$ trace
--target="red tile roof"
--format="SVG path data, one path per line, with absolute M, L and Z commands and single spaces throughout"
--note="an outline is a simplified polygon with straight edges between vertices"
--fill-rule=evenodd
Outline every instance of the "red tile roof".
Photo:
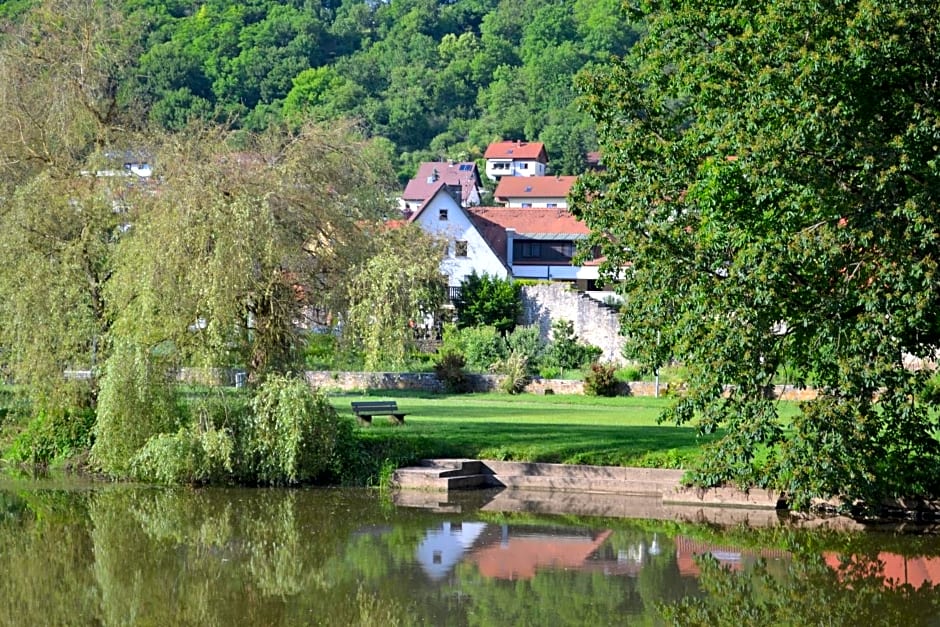
M 499 227 L 503 229 L 512 228 L 520 234 L 552 234 L 565 235 L 569 234 L 581 236 L 591 233 L 589 228 L 565 209 L 553 208 L 519 208 L 497 207 L 475 207 L 467 210 L 475 223 L 480 222 Z
M 484 155 L 484 159 L 522 159 L 537 160 L 547 164 L 547 156 L 543 142 L 504 141 L 506 142 L 495 142 L 489 145 Z
M 442 182 L 451 185 L 459 185 L 461 189 L 461 200 L 466 202 L 474 186 L 479 186 L 479 176 L 475 162 L 423 162 L 419 166 L 416 176 L 408 182 L 402 197 L 405 201 L 422 202 L 428 199 Z
M 511 198 L 566 198 L 571 188 L 577 179 L 577 176 L 540 176 L 524 177 L 504 176 L 500 180 L 494 193 L 495 198 L 501 200 Z
M 531 237 L 561 241 L 570 241 L 587 235 L 591 232 L 586 225 L 578 220 L 565 209 L 547 208 L 473 207 L 467 210 L 470 218 L 474 225 L 503 263 L 506 264 L 506 229 L 510 228 L 515 229 L 517 236 L 522 238 Z

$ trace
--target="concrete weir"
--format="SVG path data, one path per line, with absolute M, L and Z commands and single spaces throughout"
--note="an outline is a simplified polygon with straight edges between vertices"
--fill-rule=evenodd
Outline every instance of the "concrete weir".
M 461 490 L 496 488 L 512 491 L 551 493 L 554 500 L 564 500 L 574 495 L 618 496 L 645 497 L 663 505 L 682 505 L 731 507 L 766 510 L 784 509 L 786 505 L 779 493 L 758 489 L 745 491 L 727 487 L 707 489 L 689 488 L 682 485 L 681 480 L 684 471 L 678 470 L 513 462 L 465 459 L 424 460 L 419 466 L 398 469 L 393 476 L 393 485 L 403 490 L 415 490 L 440 493 Z M 605 499 L 590 498 L 599 503 Z

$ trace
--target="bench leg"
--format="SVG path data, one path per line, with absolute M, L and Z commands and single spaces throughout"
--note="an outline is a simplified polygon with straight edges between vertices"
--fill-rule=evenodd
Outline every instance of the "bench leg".
M 363 426 L 371 425 L 372 421 L 372 415 L 357 415 L 357 419 L 359 424 Z
M 404 425 L 404 414 L 393 414 L 389 416 L 389 421 L 394 424 L 399 425 Z

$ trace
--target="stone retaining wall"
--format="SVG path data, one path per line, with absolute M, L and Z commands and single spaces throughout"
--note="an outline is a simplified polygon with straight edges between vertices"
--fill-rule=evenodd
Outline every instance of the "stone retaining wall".
M 616 308 L 605 305 L 580 292 L 573 291 L 565 284 L 556 283 L 523 286 L 521 291 L 522 313 L 519 320 L 521 324 L 538 326 L 542 338 L 547 341 L 550 337 L 552 324 L 560 319 L 572 322 L 576 336 L 585 342 L 601 348 L 603 352 L 601 360 L 619 365 L 625 365 L 623 350 L 625 339 L 620 333 L 620 323 Z
M 445 388 L 433 373 L 336 372 L 326 371 L 309 371 L 304 374 L 311 386 L 336 391 L 395 390 L 412 390 L 433 393 L 445 392 Z M 525 392 L 535 394 L 584 394 L 583 381 L 534 378 L 526 385 Z M 643 381 L 620 384 L 620 395 L 641 397 L 664 396 L 678 392 L 675 385 Z M 473 374 L 468 376 L 470 390 L 474 392 L 489 392 L 498 390 L 502 375 L 485 375 Z M 810 400 L 817 395 L 814 389 L 798 389 L 791 386 L 775 386 L 772 392 L 774 398 L 782 400 Z

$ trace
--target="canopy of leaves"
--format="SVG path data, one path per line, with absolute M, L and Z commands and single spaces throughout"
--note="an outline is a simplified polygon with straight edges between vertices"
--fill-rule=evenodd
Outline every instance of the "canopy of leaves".
M 495 327 L 500 333 L 508 333 L 514 328 L 521 310 L 520 286 L 507 279 L 503 279 L 486 274 L 480 276 L 474 272 L 462 281 L 459 296 L 455 301 L 456 314 L 458 326 L 462 328 L 487 325 Z
M 791 492 L 800 504 L 812 496 L 879 497 L 908 493 L 938 494 L 936 415 L 915 399 L 926 375 L 905 368 L 906 358 L 933 358 L 940 347 L 939 221 L 940 180 L 940 34 L 935 2 L 929 0 L 825 3 L 779 0 L 773 2 L 644 2 L 650 30 L 625 61 L 587 73 L 580 84 L 586 108 L 597 121 L 607 171 L 585 180 L 576 192 L 575 211 L 587 221 L 606 257 L 605 276 L 618 282 L 628 303 L 622 319 L 635 347 L 652 368 L 679 358 L 692 372 L 689 393 L 668 415 L 678 423 L 696 419 L 704 432 L 724 428 L 726 434 L 696 478 L 710 485 L 730 480 L 770 485 Z M 814 384 L 822 393 L 818 401 L 807 403 L 787 435 L 764 391 L 780 371 L 795 385 Z
M 134 108 L 138 116 L 169 130 L 182 130 L 190 121 L 221 122 L 256 131 L 275 123 L 344 118 L 360 120 L 368 133 L 393 140 L 402 170 L 409 171 L 418 161 L 446 157 L 457 159 L 479 158 L 489 143 L 498 138 L 545 141 L 556 173 L 572 174 L 585 168 L 584 152 L 597 147 L 590 119 L 574 105 L 573 75 L 586 65 L 626 51 L 637 38 L 637 30 L 616 0 L 447 0 L 397 0 L 393 2 L 265 0 L 237 3 L 226 0 L 154 2 L 123 0 L 114 6 L 136 25 L 136 33 L 120 35 L 140 50 L 134 69 L 115 83 L 121 102 Z

